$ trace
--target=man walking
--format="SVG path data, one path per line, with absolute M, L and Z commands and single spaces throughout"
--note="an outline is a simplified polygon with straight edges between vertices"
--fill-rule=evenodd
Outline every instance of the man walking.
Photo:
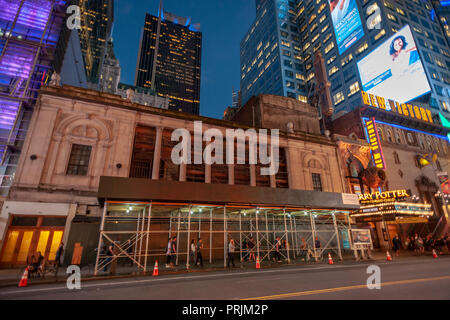
M 234 259 L 235 245 L 234 241 L 235 240 L 231 239 L 228 246 L 228 261 L 227 266 L 229 269 L 230 265 L 230 261 L 232 264 L 234 268 L 235 266 Z
M 276 237 L 275 250 L 275 255 L 274 260 L 278 261 L 276 262 L 281 262 L 281 256 L 280 252 L 282 244 L 281 246 L 281 244 L 280 237 L 278 236 Z
M 203 267 L 202 251 L 203 247 L 203 240 L 200 238 L 199 237 L 196 248 L 196 252 L 197 256 L 195 264 L 200 266 Z

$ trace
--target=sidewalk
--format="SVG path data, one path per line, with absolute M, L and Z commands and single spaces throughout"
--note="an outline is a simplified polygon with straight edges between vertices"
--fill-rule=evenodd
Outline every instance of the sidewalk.
M 98 275 L 94 277 L 94 266 L 85 266 L 81 267 L 81 273 L 82 281 L 86 281 L 143 276 L 151 276 L 153 271 L 153 265 L 149 266 L 147 273 L 144 273 L 134 266 L 124 266 L 119 263 L 116 268 L 116 275 L 111 275 L 109 270 L 106 272 L 100 271 Z M 203 268 L 192 265 L 187 269 L 185 264 L 181 263 L 173 269 L 165 267 L 164 263 L 159 263 L 159 275 L 171 275 L 196 272 L 207 272 L 228 270 L 224 266 L 222 261 L 213 261 L 212 265 L 205 261 Z M 24 268 L 16 268 L 14 269 L 0 269 L 0 287 L 6 287 L 17 286 L 24 272 Z M 305 262 L 299 259 L 292 259 L 289 265 L 286 260 L 281 263 L 270 261 L 261 261 L 261 269 L 291 266 L 303 266 L 324 265 L 328 264 L 328 260 L 325 256 L 321 262 Z M 61 267 L 56 277 L 53 273 L 46 274 L 45 278 L 28 278 L 28 285 L 41 284 L 63 283 L 67 281 L 67 276 L 66 272 L 67 266 Z M 357 261 L 350 253 L 343 255 L 343 261 L 339 261 L 334 255 L 333 260 L 334 264 L 346 265 L 357 264 L 362 262 L 379 261 L 386 261 L 386 252 L 371 252 L 371 259 L 361 260 Z M 422 256 L 418 256 L 406 251 L 402 251 L 400 256 L 398 257 L 391 253 L 393 261 L 404 261 L 410 259 L 420 259 L 429 260 L 433 258 L 431 252 L 425 252 Z M 236 258 L 235 263 L 236 267 L 229 270 L 255 269 L 255 261 L 250 261 L 240 262 Z M 449 256 L 449 254 L 444 253 L 443 256 Z

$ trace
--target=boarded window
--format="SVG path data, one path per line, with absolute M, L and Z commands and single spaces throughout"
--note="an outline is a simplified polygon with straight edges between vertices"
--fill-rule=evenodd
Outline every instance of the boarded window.
M 156 129 L 153 127 L 148 127 L 140 126 L 136 128 L 135 137 L 132 160 L 130 173 L 130 177 L 135 178 L 152 178 L 152 167 L 154 155 L 154 151 L 156 140 Z
M 286 151 L 284 148 L 280 148 L 279 157 L 279 169 L 277 173 L 276 174 L 276 187 L 279 188 L 289 188 L 289 177 L 287 163 Z
M 160 165 L 160 179 L 172 181 L 179 181 L 179 165 L 174 164 L 171 158 L 172 148 L 180 142 L 175 141 L 171 141 L 171 137 L 172 131 L 167 129 L 163 131 L 162 138 L 161 156 Z

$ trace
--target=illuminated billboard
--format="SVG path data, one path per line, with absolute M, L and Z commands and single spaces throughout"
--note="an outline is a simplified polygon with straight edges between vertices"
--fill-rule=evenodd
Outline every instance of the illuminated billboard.
M 361 20 L 357 6 L 356 0 L 328 0 L 337 43 L 339 52 L 341 54 L 356 42 L 364 36 Z
M 414 39 L 409 26 L 407 25 L 383 43 L 368 55 L 357 63 L 360 77 L 363 89 L 367 93 L 397 101 L 402 104 L 412 100 L 431 91 Z

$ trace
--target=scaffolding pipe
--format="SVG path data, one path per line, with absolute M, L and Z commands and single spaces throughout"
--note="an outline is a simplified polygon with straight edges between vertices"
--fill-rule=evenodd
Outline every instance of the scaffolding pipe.
M 315 229 L 315 223 L 313 214 L 310 210 L 310 219 L 311 223 L 312 239 L 313 244 L 314 258 L 317 263 L 316 245 L 315 240 L 316 236 Z
M 190 227 L 191 219 L 191 215 L 193 214 L 192 209 L 192 205 L 189 205 L 188 217 L 188 221 L 187 244 L 187 253 L 186 264 L 186 268 L 189 269 L 190 265 L 189 266 L 190 254 L 190 235 L 191 231 Z
M 146 241 L 145 254 L 144 269 L 144 273 L 146 273 L 147 269 L 147 264 L 148 248 L 149 240 L 150 228 L 151 218 L 152 208 L 152 204 L 150 204 L 148 208 L 149 212 L 148 213 L 148 219 L 147 230 Z
M 224 206 L 224 240 L 224 268 L 226 268 L 226 264 L 227 244 L 227 226 L 226 219 L 227 221 L 226 214 L 226 206 Z
M 340 241 L 339 236 L 337 223 L 336 218 L 334 212 L 332 215 L 334 227 L 335 228 L 335 232 L 337 241 L 338 250 L 339 258 L 341 261 L 343 260 L 342 255 Z
M 259 241 L 259 234 L 258 217 L 258 212 L 257 214 L 255 210 L 255 221 L 256 227 L 257 243 L 257 255 L 258 259 L 260 258 L 260 254 Z
M 211 265 L 212 262 L 212 213 L 213 209 L 211 207 L 210 212 L 210 250 L 209 261 Z
M 287 227 L 286 214 L 286 212 L 284 208 L 283 210 L 284 221 L 286 236 L 286 248 L 288 263 L 290 263 L 289 244 L 289 235 Z
M 104 226 L 105 218 L 107 211 L 107 207 L 108 203 L 106 198 L 104 205 L 101 222 L 100 229 L 100 235 L 97 250 L 96 264 L 95 265 L 94 276 L 96 276 L 98 272 L 98 267 L 99 259 L 101 248 L 101 244 L 103 236 Z
M 294 215 L 293 217 L 295 232 L 294 231 L 295 238 L 295 242 L 296 252 L 299 248 L 298 243 L 297 230 L 297 229 L 295 217 Z
M 266 232 L 267 252 L 268 260 L 270 260 L 270 245 L 269 240 L 268 223 L 267 210 L 265 210 L 265 216 Z
M 134 253 L 134 260 L 136 260 L 137 256 L 138 244 L 139 240 L 139 236 L 140 220 L 140 210 L 138 213 L 137 227 L 136 232 L 136 243 Z
M 294 246 L 293 253 L 293 258 L 296 259 L 295 247 L 296 247 L 294 238 L 292 221 L 292 217 L 290 214 L 289 219 L 290 217 L 290 223 L 291 235 L 292 245 Z M 291 249 L 291 246 L 290 247 Z
M 179 245 L 178 245 L 180 241 L 179 235 L 180 233 L 180 224 L 181 214 L 181 210 L 178 210 L 178 223 L 177 232 L 176 253 L 176 265 L 178 265 L 179 259 Z
M 241 212 L 239 212 L 239 233 L 240 249 L 240 260 L 242 263 L 243 259 L 242 252 L 243 251 L 242 244 L 242 225 Z

